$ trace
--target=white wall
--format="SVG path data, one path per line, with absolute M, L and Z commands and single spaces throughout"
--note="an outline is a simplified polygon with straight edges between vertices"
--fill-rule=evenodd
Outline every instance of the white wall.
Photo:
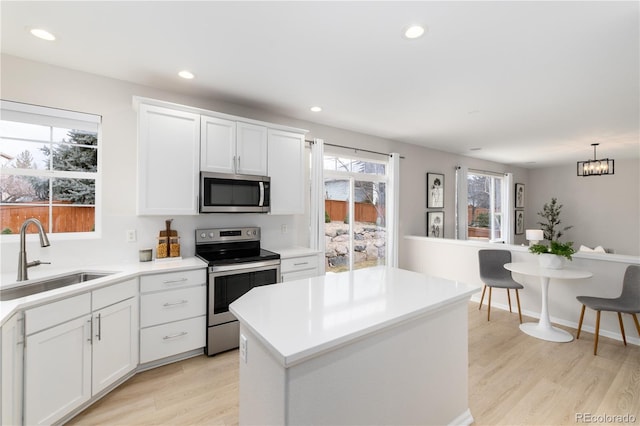
M 540 228 L 536 223 L 543 219 L 535 213 L 542 210 L 544 204 L 549 202 L 555 196 L 563 206 L 560 218 L 564 225 L 574 225 L 561 239 L 565 241 L 573 241 L 576 248 L 583 245 L 593 248 L 598 245 L 612 249 L 618 254 L 640 256 L 640 160 L 627 160 L 615 159 L 615 174 L 608 176 L 598 176 L 580 177 L 576 175 L 575 164 L 564 166 L 536 169 L 529 172 L 529 181 L 533 183 L 527 187 L 525 220 L 527 228 Z M 607 147 L 603 142 L 602 147 Z

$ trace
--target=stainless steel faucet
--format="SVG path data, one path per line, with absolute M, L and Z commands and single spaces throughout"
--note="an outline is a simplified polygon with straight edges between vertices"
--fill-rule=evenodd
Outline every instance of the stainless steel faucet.
M 47 247 L 51 245 L 40 221 L 35 218 L 30 218 L 25 220 L 20 229 L 20 248 L 18 266 L 17 281 L 23 281 L 28 279 L 27 269 L 30 267 L 37 266 L 41 264 L 50 264 L 50 262 L 42 262 L 38 260 L 31 262 L 27 262 L 26 245 L 25 241 L 26 237 L 26 229 L 30 223 L 37 226 L 38 229 L 41 247 Z

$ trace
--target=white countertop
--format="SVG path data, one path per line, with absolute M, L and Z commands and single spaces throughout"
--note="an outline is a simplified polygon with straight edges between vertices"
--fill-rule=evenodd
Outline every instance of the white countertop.
M 318 254 L 321 253 L 320 251 L 306 247 L 295 247 L 274 249 L 274 248 L 265 247 L 267 250 L 278 253 L 280 254 L 282 259 L 292 258 Z
M 242 324 L 250 329 L 286 368 L 347 343 L 357 338 L 420 316 L 429 314 L 451 303 L 467 299 L 481 288 L 477 286 L 429 276 L 414 272 L 383 266 L 310 278 L 268 286 L 256 287 L 230 305 L 230 310 Z
M 16 311 L 32 307 L 106 286 L 142 275 L 201 268 L 207 268 L 207 263 L 195 257 L 183 259 L 157 262 L 153 261 L 147 262 L 137 262 L 122 264 L 98 264 L 76 268 L 46 268 L 50 265 L 42 265 L 40 271 L 29 271 L 31 279 L 20 283 L 22 285 L 38 281 L 44 278 L 53 278 L 57 276 L 80 271 L 105 271 L 114 272 L 112 275 L 89 281 L 12 300 L 0 301 L 0 326 Z M 3 288 L 16 286 L 15 272 L 11 275 L 3 274 L 2 278 Z

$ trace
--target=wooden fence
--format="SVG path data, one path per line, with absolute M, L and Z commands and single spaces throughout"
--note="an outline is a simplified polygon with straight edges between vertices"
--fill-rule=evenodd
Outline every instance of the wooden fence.
M 49 206 L 17 206 L 13 205 L 9 206 L 4 205 L 0 207 L 0 229 L 3 233 L 7 233 L 9 229 L 13 235 L 19 233 L 22 223 L 29 218 L 36 218 L 42 222 L 45 231 L 58 233 L 65 232 L 90 232 L 94 230 L 95 224 L 95 208 L 82 206 L 56 205 L 53 206 L 53 228 L 49 223 Z M 27 228 L 27 233 L 33 233 L 37 232 L 37 228 L 31 226 Z
M 354 221 L 359 222 L 376 223 L 378 216 L 378 212 L 375 206 L 370 203 L 364 203 L 356 202 L 354 205 Z M 347 216 L 348 208 L 348 201 L 325 200 L 325 212 L 328 213 L 331 221 L 344 221 Z M 384 209 L 381 214 L 384 215 Z

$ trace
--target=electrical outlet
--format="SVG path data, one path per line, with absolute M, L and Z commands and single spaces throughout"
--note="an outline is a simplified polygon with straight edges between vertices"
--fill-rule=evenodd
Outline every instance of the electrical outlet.
M 242 333 L 240 336 L 240 343 L 239 347 L 240 359 L 244 361 L 246 364 L 247 360 L 247 356 L 248 342 L 246 337 Z
M 281 227 L 281 233 L 285 234 L 286 233 L 288 232 L 288 229 L 286 224 L 282 224 Z
M 135 229 L 133 230 L 127 230 L 126 233 L 126 241 L 129 242 L 136 242 L 137 240 L 136 231 Z

